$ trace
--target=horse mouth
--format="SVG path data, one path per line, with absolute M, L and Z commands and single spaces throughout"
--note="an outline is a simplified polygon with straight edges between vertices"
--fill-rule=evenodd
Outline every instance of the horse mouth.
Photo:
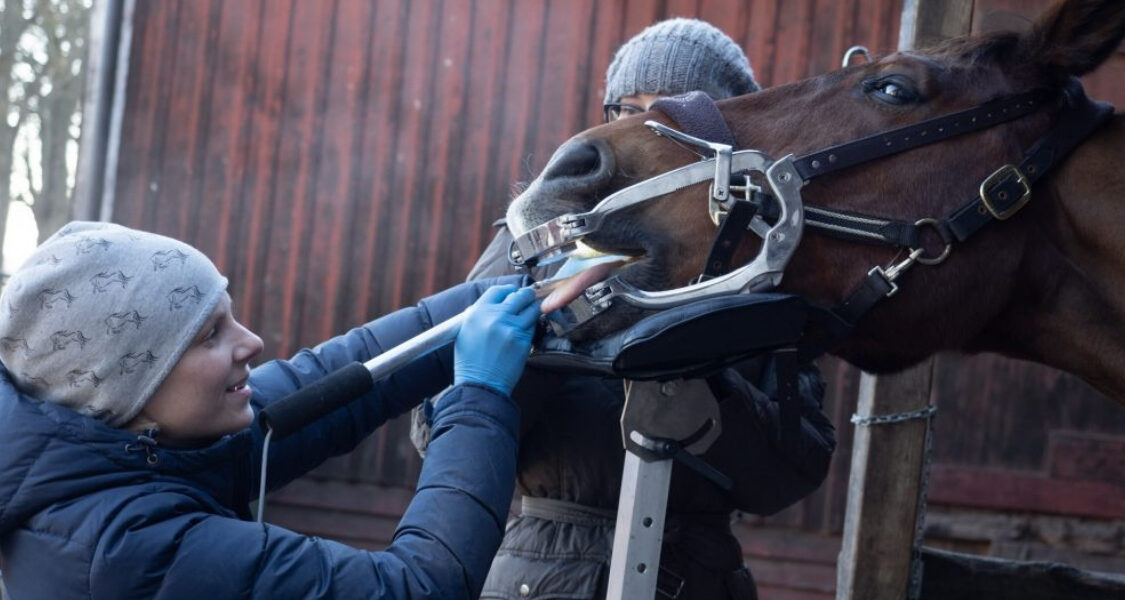
M 579 242 L 578 248 L 551 279 L 543 282 L 550 289 L 550 293 L 545 297 L 541 306 L 542 312 L 548 313 L 568 305 L 584 293 L 587 289 L 612 277 L 626 275 L 632 266 L 644 260 L 645 254 L 628 254 L 617 252 L 602 252 Z
M 635 242 L 616 243 L 611 246 L 600 239 L 597 249 L 579 247 L 551 279 L 542 281 L 552 289 L 541 305 L 543 314 L 551 314 L 560 309 L 564 310 L 591 289 L 608 280 L 616 280 L 636 289 L 654 291 L 670 288 L 662 253 L 657 248 Z M 594 342 L 631 326 L 652 311 L 632 305 L 626 301 L 613 300 L 587 320 L 570 324 L 565 316 L 560 323 L 568 323 L 570 328 L 560 335 L 577 344 Z

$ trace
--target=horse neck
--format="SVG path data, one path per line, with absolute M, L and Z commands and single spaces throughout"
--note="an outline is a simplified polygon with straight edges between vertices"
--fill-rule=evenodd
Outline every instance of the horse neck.
M 1012 306 L 998 322 L 998 329 L 1001 351 L 1045 363 L 1077 375 L 1115 400 L 1125 404 L 1125 238 L 1120 229 L 1125 220 L 1125 176 L 1114 160 L 1125 146 L 1125 115 L 1117 115 L 1071 155 L 1037 193 L 1039 198 L 1029 220 L 1029 233 L 1020 282 L 1013 294 Z

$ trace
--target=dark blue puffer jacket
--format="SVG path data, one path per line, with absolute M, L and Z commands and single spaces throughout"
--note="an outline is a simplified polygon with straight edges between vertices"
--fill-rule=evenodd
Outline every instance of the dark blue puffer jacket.
M 518 410 L 510 400 L 482 387 L 454 386 L 436 405 L 432 443 L 420 476 L 418 490 L 386 551 L 371 553 L 249 520 L 248 503 L 256 491 L 263 436 L 257 426 L 228 436 L 204 449 L 178 450 L 140 443 L 137 437 L 57 405 L 40 402 L 19 393 L 0 364 L 0 569 L 13 600 L 181 598 L 193 600 L 327 598 L 476 598 L 501 537 L 514 485 Z M 446 387 L 451 379 L 452 352 L 448 349 L 428 355 L 376 385 L 376 390 L 270 447 L 268 482 L 271 490 L 285 484 L 332 456 L 349 451 L 378 426 Z M 491 283 L 459 286 L 336 338 L 287 361 L 273 361 L 253 370 L 250 381 L 255 410 L 353 361 L 364 360 L 463 310 Z M 520 283 L 520 278 L 504 278 L 503 283 Z

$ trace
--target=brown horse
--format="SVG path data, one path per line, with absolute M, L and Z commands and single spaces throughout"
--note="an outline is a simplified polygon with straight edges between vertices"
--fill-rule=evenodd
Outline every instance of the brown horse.
M 992 351 L 1043 363 L 1077 374 L 1108 395 L 1125 403 L 1125 236 L 1118 233 L 1125 218 L 1125 170 L 1112 165 L 1125 151 L 1125 118 L 1113 114 L 1032 189 L 1032 201 L 1008 219 L 992 221 L 962 243 L 954 239 L 948 259 L 935 266 L 915 264 L 897 280 L 901 290 L 876 304 L 832 352 L 868 371 L 883 372 L 901 369 L 941 350 Z M 1025 34 L 999 33 L 954 40 L 926 50 L 896 53 L 873 62 L 717 103 L 740 148 L 756 148 L 769 156 L 802 155 L 1033 90 L 1059 90 L 1069 79 L 1093 70 L 1117 48 L 1125 34 L 1125 3 L 1118 0 L 1069 0 L 1053 6 Z M 983 181 L 1001 165 L 1018 164 L 1026 151 L 1058 121 L 1060 101 L 1044 101 L 1026 116 L 869 162 L 810 181 L 799 193 L 806 204 L 907 221 L 946 216 L 977 195 Z M 665 114 L 656 111 L 584 131 L 561 147 L 541 175 L 508 209 L 509 225 L 516 235 L 560 215 L 587 211 L 610 193 L 698 159 L 695 154 L 654 134 L 643 124 L 647 118 L 677 127 Z M 646 291 L 681 287 L 698 275 L 716 229 L 706 210 L 707 185 L 700 183 L 614 215 L 582 241 L 599 250 L 637 257 L 617 272 L 618 278 Z M 838 304 L 877 266 L 902 261 L 903 249 L 823 236 L 806 227 L 779 288 L 828 305 Z M 592 324 L 597 336 L 636 320 L 638 311 L 615 305 Z M 735 265 L 753 259 L 761 242 L 749 235 L 737 248 Z M 926 239 L 926 254 L 933 257 L 942 247 L 941 240 Z

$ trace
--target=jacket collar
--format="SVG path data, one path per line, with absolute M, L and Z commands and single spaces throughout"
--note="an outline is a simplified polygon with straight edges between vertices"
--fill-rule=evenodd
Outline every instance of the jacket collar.
M 173 486 L 185 486 L 202 493 L 219 509 L 225 509 L 249 517 L 247 506 L 253 489 L 253 432 L 249 428 L 225 437 L 206 447 L 193 449 L 168 448 L 160 444 L 158 436 L 154 439 L 117 429 L 57 404 L 36 400 L 15 388 L 5 368 L 0 363 L 0 446 L 5 449 L 0 455 L 0 534 L 50 505 L 111 488 L 151 482 L 163 482 Z

